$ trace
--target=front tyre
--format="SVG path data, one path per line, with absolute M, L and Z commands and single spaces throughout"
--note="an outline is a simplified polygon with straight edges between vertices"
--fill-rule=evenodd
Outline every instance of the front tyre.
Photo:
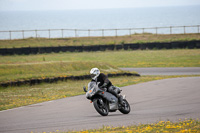
M 121 105 L 121 109 L 120 107 L 119 111 L 124 114 L 128 114 L 129 113 L 131 109 L 130 110 L 130 106 L 127 100 L 125 99 L 123 99 L 123 105 Z
M 103 116 L 107 116 L 109 112 L 107 104 L 104 102 L 102 98 L 96 98 L 93 100 L 93 104 L 96 110 L 99 114 Z

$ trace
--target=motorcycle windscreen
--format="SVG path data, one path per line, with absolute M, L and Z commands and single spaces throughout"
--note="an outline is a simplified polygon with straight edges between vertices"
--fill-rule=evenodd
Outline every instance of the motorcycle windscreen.
M 92 89 L 96 84 L 96 82 L 91 81 L 93 82 L 88 83 L 88 91 Z

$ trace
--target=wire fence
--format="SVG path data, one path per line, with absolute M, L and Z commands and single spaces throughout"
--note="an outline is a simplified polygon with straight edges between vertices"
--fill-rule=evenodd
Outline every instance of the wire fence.
M 134 34 L 142 34 L 146 33 L 157 34 L 179 34 L 196 33 L 200 33 L 200 25 L 192 25 L 190 26 L 178 26 L 160 27 L 140 28 L 134 28 L 114 29 L 54 29 L 28 30 L 20 30 L 4 31 L 0 31 L 0 39 L 3 40 L 21 39 L 30 38 L 50 38 L 48 39 L 54 38 L 58 38 L 77 37 L 96 37 L 115 36 L 120 36 L 127 35 L 131 36 Z

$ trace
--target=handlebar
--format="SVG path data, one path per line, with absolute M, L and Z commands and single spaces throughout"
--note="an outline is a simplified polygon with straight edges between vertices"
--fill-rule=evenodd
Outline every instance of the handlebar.
M 87 92 L 85 85 L 83 88 L 84 92 Z

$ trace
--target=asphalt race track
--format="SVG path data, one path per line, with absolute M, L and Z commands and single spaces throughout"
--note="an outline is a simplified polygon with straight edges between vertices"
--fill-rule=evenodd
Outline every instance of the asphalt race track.
M 152 67 L 148 68 L 121 68 L 122 70 L 131 71 L 135 71 L 139 73 L 141 75 L 200 75 L 200 67 L 170 67 L 168 68 L 166 67 L 167 68 L 163 67 L 161 68 L 157 67 Z
M 86 99 L 84 95 L 61 99 L 53 101 L 36 104 L 13 109 L 2 111 L 0 113 L 0 133 L 27 133 L 32 131 L 35 132 L 54 132 L 58 130 L 60 131 L 77 130 L 96 128 L 102 127 L 103 125 L 108 126 L 115 126 L 136 124 L 143 123 L 150 123 L 157 122 L 161 120 L 165 120 L 178 121 L 179 119 L 192 118 L 200 118 L 200 77 L 189 77 L 185 78 L 178 78 L 161 80 L 153 81 L 125 87 L 122 88 L 122 94 L 126 94 L 128 100 L 131 106 L 131 110 L 130 114 L 126 115 L 120 113 L 119 111 L 112 113 L 105 117 L 100 116 L 95 110 L 92 104 Z

